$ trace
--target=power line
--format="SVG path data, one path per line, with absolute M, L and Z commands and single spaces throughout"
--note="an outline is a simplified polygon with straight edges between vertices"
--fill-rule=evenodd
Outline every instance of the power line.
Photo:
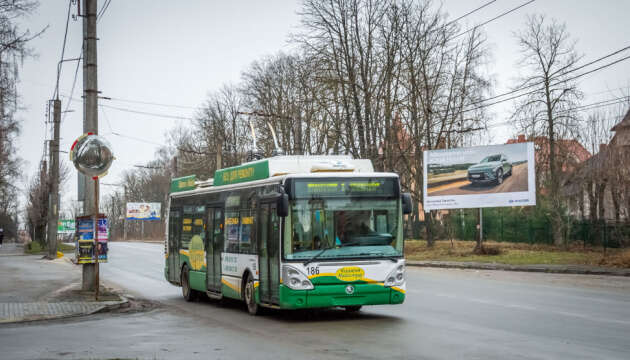
M 143 115 L 159 117 L 164 118 L 176 119 L 181 120 L 191 120 L 191 121 L 195 120 L 194 118 L 174 115 L 169 115 L 157 113 L 141 111 L 118 107 L 109 105 L 99 104 L 100 107 L 103 107 L 120 111 L 125 112 Z
M 509 14 L 521 8 L 534 2 L 536 0 L 529 0 L 529 1 L 507 11 L 497 16 L 478 25 L 477 25 L 470 29 L 458 34 L 454 36 L 451 40 L 475 30 L 478 28 Z
M 105 0 L 105 1 L 102 6 L 100 11 L 98 12 L 97 17 L 97 21 L 99 21 L 107 10 L 111 2 L 111 0 Z
M 573 111 L 585 111 L 603 107 L 621 104 L 626 103 L 630 100 L 630 97 L 621 97 L 593 103 L 578 106 L 560 111 L 556 114 L 562 114 Z M 514 123 L 514 121 L 519 121 L 532 120 L 535 118 L 524 118 L 497 123 L 486 126 L 489 128 L 497 127 L 506 125 Z
M 465 14 L 447 23 L 446 26 L 447 26 L 460 20 L 490 5 L 495 2 L 496 2 L 496 0 L 492 0 Z
M 78 71 L 82 60 L 83 54 L 83 47 L 78 58 L 77 63 L 75 70 L 73 81 L 68 103 L 66 104 L 66 108 L 63 115 L 63 119 L 65 122 L 66 113 L 67 115 L 70 105 L 71 101 L 73 101 L 73 96 L 78 76 Z
M 105 112 L 104 108 L 100 108 L 101 112 L 106 121 L 111 132 L 113 133 L 113 128 L 112 130 L 111 122 L 110 122 L 108 117 Z
M 197 107 L 180 105 L 170 104 L 168 104 L 153 102 L 134 100 L 125 99 L 110 97 L 109 100 L 114 101 L 130 103 L 134 103 L 148 105 L 177 108 L 188 109 L 197 109 Z
M 516 93 L 528 89 L 544 84 L 544 81 L 538 82 L 523 86 L 513 90 L 500 94 L 480 100 L 470 103 L 468 106 L 479 104 L 487 101 L 492 100 Z M 581 69 L 585 67 L 606 59 L 613 56 L 618 54 L 626 50 L 630 49 L 630 45 L 621 49 L 608 54 L 603 56 L 588 63 L 575 68 L 557 75 L 559 77 L 573 72 Z M 564 81 L 569 81 L 568 79 Z
M 97 106 L 120 111 L 131 113 L 143 115 L 150 116 L 165 118 L 181 120 L 189 120 L 194 121 L 195 119 L 191 117 L 180 116 L 176 115 L 172 115 L 159 113 L 142 111 L 126 108 L 109 105 L 101 104 Z M 75 99 L 71 99 L 71 101 L 80 101 Z
M 66 42 L 67 42 L 67 38 L 69 22 L 70 18 L 72 1 L 70 0 L 68 2 L 68 7 L 67 16 L 64 35 L 62 48 L 61 57 L 60 61 L 58 65 L 57 72 L 56 83 L 54 93 L 52 99 L 58 99 L 59 89 L 59 83 L 61 71 L 62 63 L 64 59 Z
M 562 83 L 574 80 L 581 77 L 592 73 L 606 68 L 616 64 L 622 61 L 630 59 L 630 55 L 626 57 L 622 58 L 594 69 L 577 75 L 568 79 L 558 81 L 551 84 L 550 86 L 553 86 Z M 469 109 L 462 110 L 461 113 L 469 112 L 502 103 L 507 101 L 516 99 L 520 97 L 528 95 L 533 94 L 540 90 L 534 90 L 528 92 L 517 95 L 501 100 Z M 484 100 L 477 102 L 478 103 Z

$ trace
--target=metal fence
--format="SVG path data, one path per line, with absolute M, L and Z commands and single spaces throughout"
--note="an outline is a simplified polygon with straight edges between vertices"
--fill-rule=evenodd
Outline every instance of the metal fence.
M 522 214 L 512 211 L 505 211 L 501 209 L 483 209 L 483 239 L 492 241 L 537 244 L 553 244 L 553 229 L 549 217 L 539 214 Z M 569 219 L 564 230 L 564 238 L 569 243 L 580 243 L 586 246 L 621 247 L 630 247 L 630 221 L 615 222 L 611 221 L 592 221 Z M 453 210 L 440 221 L 434 221 L 431 226 L 432 235 L 437 239 L 448 239 L 452 238 L 458 240 L 475 241 L 477 233 L 477 209 Z M 414 238 L 425 238 L 426 223 L 420 222 L 413 228 Z

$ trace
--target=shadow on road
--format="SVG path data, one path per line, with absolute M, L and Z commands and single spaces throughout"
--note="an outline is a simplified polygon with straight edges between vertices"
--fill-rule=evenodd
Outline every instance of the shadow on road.
M 373 320 L 386 321 L 393 323 L 403 320 L 397 317 L 371 313 L 362 311 L 354 312 L 348 312 L 341 308 L 310 309 L 298 310 L 280 310 L 267 308 L 263 308 L 261 312 L 258 316 L 271 320 L 288 323 L 319 322 L 359 321 Z M 204 305 L 223 308 L 227 311 L 235 311 L 247 313 L 246 306 L 243 302 L 237 300 L 226 298 L 220 300 L 214 300 L 204 296 L 198 301 Z

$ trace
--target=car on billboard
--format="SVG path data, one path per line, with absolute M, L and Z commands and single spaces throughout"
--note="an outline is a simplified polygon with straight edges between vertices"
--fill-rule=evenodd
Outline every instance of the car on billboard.
M 483 183 L 489 183 L 493 182 L 498 185 L 502 183 L 504 178 L 512 174 L 512 165 L 510 161 L 508 161 L 507 156 L 503 154 L 495 154 L 483 158 L 480 162 L 469 167 L 467 171 L 467 178 L 472 184 Z

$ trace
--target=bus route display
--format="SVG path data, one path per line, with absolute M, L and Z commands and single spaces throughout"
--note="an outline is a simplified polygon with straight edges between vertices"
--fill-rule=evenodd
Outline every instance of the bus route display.
M 373 196 L 395 196 L 396 179 L 390 178 L 350 178 L 348 179 L 337 179 L 333 180 L 317 179 L 313 179 L 307 180 L 297 179 L 294 184 L 294 194 L 295 198 L 330 197 L 362 196 L 366 197 Z

